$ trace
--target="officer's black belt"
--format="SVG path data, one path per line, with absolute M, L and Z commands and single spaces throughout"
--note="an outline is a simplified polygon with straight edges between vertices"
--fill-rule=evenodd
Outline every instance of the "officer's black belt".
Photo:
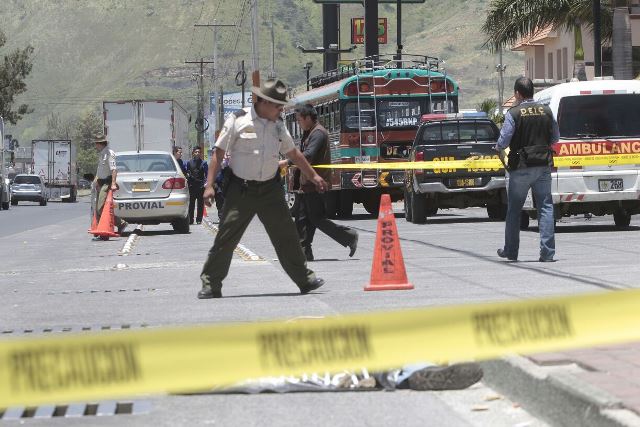
M 274 182 L 280 182 L 280 176 L 278 172 L 273 178 L 264 181 L 246 180 L 237 176 L 231 172 L 231 179 L 238 182 L 242 185 L 246 187 L 256 187 L 263 186 L 268 184 L 272 184 Z

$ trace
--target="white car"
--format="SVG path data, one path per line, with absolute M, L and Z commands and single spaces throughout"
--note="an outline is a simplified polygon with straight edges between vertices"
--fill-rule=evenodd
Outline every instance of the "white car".
M 188 214 L 189 196 L 187 181 L 174 157 L 168 153 L 160 151 L 116 152 L 117 176 L 117 189 L 114 194 L 114 214 L 129 223 L 148 224 L 170 223 L 177 233 L 189 233 L 189 218 Z
M 20 201 L 38 202 L 42 206 L 47 206 L 47 195 L 44 181 L 39 175 L 31 174 L 18 174 L 15 177 L 11 186 L 11 204 L 15 206 Z

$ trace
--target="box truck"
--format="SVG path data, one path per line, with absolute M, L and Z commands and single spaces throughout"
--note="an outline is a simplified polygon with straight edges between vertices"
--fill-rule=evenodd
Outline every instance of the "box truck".
M 173 146 L 179 146 L 183 148 L 185 153 L 188 152 L 188 132 L 189 118 L 187 113 L 175 100 L 127 100 L 123 101 L 103 101 L 104 132 L 109 143 L 109 147 L 116 152 L 129 151 L 154 150 L 172 152 Z

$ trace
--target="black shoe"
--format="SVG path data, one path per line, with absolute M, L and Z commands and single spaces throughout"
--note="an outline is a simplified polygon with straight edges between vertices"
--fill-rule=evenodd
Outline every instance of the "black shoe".
M 498 249 L 497 252 L 498 256 L 502 258 L 506 258 L 510 261 L 517 261 L 517 258 L 509 257 L 508 257 L 503 249 Z
M 202 221 L 196 221 L 196 224 L 199 224 L 197 225 L 201 224 Z
M 314 261 L 314 256 L 312 250 L 310 246 L 306 246 L 308 247 L 303 247 L 304 253 L 307 262 L 308 261 Z
M 349 257 L 353 257 L 353 256 L 355 253 L 357 248 L 359 235 L 357 234 L 356 234 L 353 240 L 348 246 L 350 248 Z
M 302 294 L 307 294 L 310 292 L 319 288 L 325 284 L 324 280 L 320 278 L 315 278 L 311 283 L 300 288 L 301 295 Z
M 197 297 L 199 299 L 207 299 L 218 298 L 222 298 L 222 295 L 221 290 L 215 290 L 215 292 L 212 288 L 208 287 L 203 287 L 201 291 L 198 292 Z
M 421 369 L 411 374 L 408 380 L 410 388 L 414 390 L 461 390 L 469 387 L 482 379 L 483 375 L 482 368 L 476 363 L 461 363 L 444 367 L 434 366 Z
M 539 260 L 539 262 L 556 262 L 556 260 L 552 258 L 546 258 L 540 257 Z

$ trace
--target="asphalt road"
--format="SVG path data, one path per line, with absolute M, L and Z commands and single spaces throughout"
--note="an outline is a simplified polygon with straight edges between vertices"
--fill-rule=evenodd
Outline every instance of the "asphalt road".
M 636 253 L 640 243 L 640 224 L 634 216 L 630 229 L 616 230 L 611 217 L 563 220 L 557 226 L 558 263 L 538 264 L 536 228 L 521 234 L 521 263 L 506 263 L 494 255 L 503 238 L 503 223 L 486 220 L 484 209 L 446 210 L 424 225 L 409 224 L 398 214 L 397 222 L 409 280 L 416 286 L 412 291 L 362 292 L 368 282 L 377 222 L 358 208 L 354 219 L 343 223 L 360 230 L 360 244 L 354 258 L 347 258 L 348 251 L 318 232 L 313 248 L 317 260 L 309 266 L 328 282 L 323 289 L 302 297 L 275 260 L 275 254 L 261 225 L 254 220 L 241 243 L 264 259 L 260 261 L 247 261 L 235 256 L 220 300 L 196 300 L 200 268 L 214 236 L 205 226 L 194 226 L 190 235 L 174 235 L 169 225 L 147 226 L 128 256 L 119 255 L 126 238 L 93 242 L 87 234 L 88 204 L 84 198 L 80 203 L 33 206 L 1 212 L 0 257 L 3 266 L 0 275 L 0 323 L 3 337 L 24 336 L 26 330 L 120 327 L 126 325 L 154 327 L 177 325 L 320 317 L 337 314 L 562 295 L 636 287 L 640 271 Z M 30 421 L 50 425 L 312 425 L 448 425 L 534 426 L 545 425 L 517 404 L 480 383 L 466 391 L 420 392 L 415 391 L 236 395 L 166 396 L 144 397 L 152 403 L 151 411 L 143 415 Z
M 10 209 L 6 211 L 0 211 L 0 237 L 18 233 L 32 229 L 62 222 L 66 220 L 81 218 L 86 219 L 85 223 L 89 224 L 90 218 L 90 206 L 88 197 L 83 197 L 79 202 L 74 204 L 50 201 L 48 202 L 47 206 L 41 206 L 36 202 L 21 202 L 16 206 L 10 206 Z

